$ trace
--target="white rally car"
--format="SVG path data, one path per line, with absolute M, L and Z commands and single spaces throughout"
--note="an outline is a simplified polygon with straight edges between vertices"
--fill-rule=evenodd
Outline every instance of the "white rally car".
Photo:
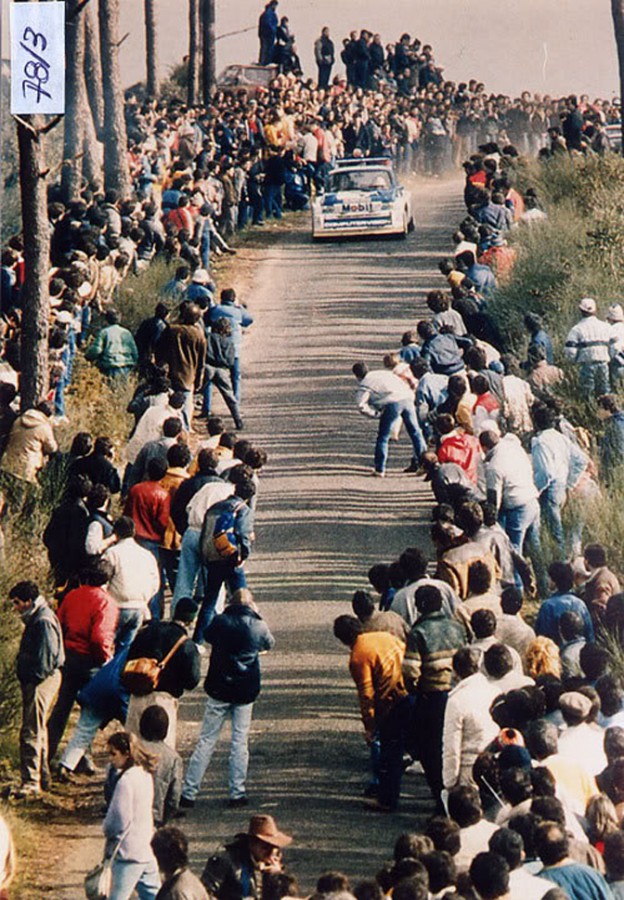
M 392 234 L 403 238 L 415 227 L 410 192 L 396 181 L 391 160 L 383 158 L 352 158 L 338 161 L 327 176 L 324 191 L 318 194 L 312 204 L 312 236 L 314 240 L 336 237 Z

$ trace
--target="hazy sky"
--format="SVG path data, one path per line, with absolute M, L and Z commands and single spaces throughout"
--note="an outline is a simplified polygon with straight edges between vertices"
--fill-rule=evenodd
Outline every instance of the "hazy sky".
M 444 66 L 446 75 L 453 80 L 463 80 L 473 76 L 484 81 L 489 89 L 514 94 L 526 89 L 558 95 L 574 91 L 609 97 L 617 92 L 617 64 L 610 14 L 610 0 L 373 0 L 280 0 L 279 13 L 289 16 L 291 29 L 295 34 L 305 73 L 315 74 L 311 47 L 322 26 L 327 24 L 337 45 L 352 28 L 366 27 L 381 33 L 384 43 L 395 40 L 405 30 L 433 44 L 438 64 Z M 217 0 L 217 35 L 250 28 L 247 33 L 222 38 L 218 43 L 218 70 L 231 62 L 254 62 L 257 53 L 256 22 L 265 0 Z M 186 0 L 159 0 L 161 67 L 164 73 L 186 54 L 188 39 Z M 144 78 L 143 0 L 120 0 L 122 14 L 121 33 L 131 32 L 120 51 L 125 84 L 130 84 Z M 3 25 L 8 19 L 8 0 L 2 0 Z M 7 31 L 3 29 L 3 56 L 7 55 L 6 43 Z

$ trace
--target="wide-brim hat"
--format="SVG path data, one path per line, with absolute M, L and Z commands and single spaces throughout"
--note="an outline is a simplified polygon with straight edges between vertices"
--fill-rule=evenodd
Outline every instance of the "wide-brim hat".
M 192 279 L 193 283 L 205 284 L 209 282 L 210 278 L 209 274 L 206 269 L 200 268 L 197 268 L 193 274 Z
M 275 847 L 282 848 L 291 844 L 293 839 L 292 837 L 282 832 L 278 829 L 275 821 L 272 816 L 260 814 L 251 817 L 248 830 L 248 836 L 253 837 Z
M 596 303 L 593 298 L 585 297 L 579 303 L 579 310 L 584 313 L 590 314 L 594 314 L 596 311 Z

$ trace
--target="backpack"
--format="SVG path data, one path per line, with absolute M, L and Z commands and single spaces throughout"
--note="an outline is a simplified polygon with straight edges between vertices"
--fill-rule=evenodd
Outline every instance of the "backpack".
M 241 500 L 237 505 L 219 509 L 208 509 L 204 518 L 200 539 L 200 555 L 203 563 L 218 562 L 237 562 L 240 550 L 235 530 L 236 519 L 239 512 L 245 504 Z

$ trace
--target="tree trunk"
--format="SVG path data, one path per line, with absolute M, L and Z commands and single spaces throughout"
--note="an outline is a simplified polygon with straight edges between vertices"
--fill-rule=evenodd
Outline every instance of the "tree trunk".
M 104 114 L 104 102 L 102 90 L 102 73 L 97 22 L 94 5 L 92 1 L 84 9 L 85 45 L 85 78 L 91 111 L 98 140 L 103 140 Z
M 215 0 L 202 0 L 203 47 L 203 97 L 204 103 L 208 103 L 212 96 L 216 83 L 216 64 L 215 41 Z
M 127 137 L 124 113 L 124 97 L 118 58 L 119 28 L 119 0 L 99 0 L 99 20 L 104 102 L 104 175 L 105 189 L 117 191 L 121 198 L 127 198 L 131 191 L 131 185 L 127 152 Z
M 79 0 L 66 0 L 66 23 L 65 28 L 66 44 L 65 93 L 66 100 L 64 126 L 64 139 L 63 162 L 61 173 L 61 190 L 63 201 L 67 203 L 78 200 L 81 188 L 84 123 L 88 110 L 86 103 L 86 91 L 84 79 L 84 19 L 82 14 L 76 14 Z
M 612 15 L 614 27 L 615 38 L 617 49 L 619 69 L 620 101 L 624 100 L 624 0 L 611 0 Z M 621 152 L 624 156 L 624 110 L 621 110 L 621 139 L 622 141 Z
M 200 0 L 189 0 L 189 54 L 187 88 L 187 102 L 189 107 L 193 107 L 199 104 L 199 99 L 201 44 Z
M 47 189 L 45 177 L 41 173 L 45 172 L 44 138 L 18 122 L 19 170 L 25 267 L 25 276 L 20 296 L 22 309 L 20 393 L 22 413 L 35 406 L 45 398 L 49 385 L 48 356 L 49 299 L 48 285 L 50 261 L 50 242 L 47 212 Z M 30 124 L 36 129 L 41 123 L 37 117 L 29 117 Z
M 82 166 L 83 176 L 87 183 L 94 189 L 99 191 L 102 187 L 102 169 L 103 165 L 102 152 L 102 145 L 99 143 L 89 104 L 85 101 L 85 114 L 83 138 L 83 153 Z
M 146 89 L 148 98 L 155 99 L 159 97 L 158 63 L 158 45 L 156 5 L 156 0 L 144 0 L 144 11 L 146 38 L 146 66 L 147 70 Z

